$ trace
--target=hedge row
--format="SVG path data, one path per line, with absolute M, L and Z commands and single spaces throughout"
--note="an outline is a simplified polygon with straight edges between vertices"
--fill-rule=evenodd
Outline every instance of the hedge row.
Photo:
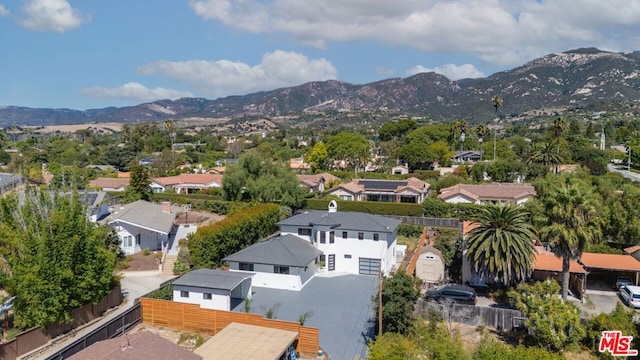
M 215 268 L 221 266 L 223 258 L 230 255 L 255 243 L 259 240 L 277 231 L 276 223 L 280 220 L 281 215 L 280 206 L 273 204 L 265 204 L 249 208 L 241 212 L 237 212 L 221 221 L 208 226 L 201 227 L 194 233 L 188 236 L 188 247 L 194 265 L 199 268 Z
M 424 217 L 445 218 L 455 218 L 462 221 L 469 220 L 473 220 L 485 206 L 474 204 L 452 204 L 433 198 L 426 198 L 423 204 L 424 208 Z
M 374 202 L 346 201 L 337 201 L 339 211 L 346 211 L 359 212 L 383 215 L 408 216 L 422 216 L 423 210 L 422 204 L 404 203 Z M 322 199 L 307 199 L 306 205 L 306 209 L 313 210 L 327 210 L 330 200 Z

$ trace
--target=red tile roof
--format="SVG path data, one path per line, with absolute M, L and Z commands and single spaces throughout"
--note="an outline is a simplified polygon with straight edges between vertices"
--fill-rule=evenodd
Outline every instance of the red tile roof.
M 206 185 L 215 182 L 221 184 L 224 175 L 218 174 L 181 174 L 176 176 L 162 177 L 154 178 L 153 181 L 163 186 L 177 185 L 182 184 L 197 184 Z
M 624 249 L 625 252 L 629 254 L 632 254 L 639 250 L 640 250 L 640 245 L 635 245 L 637 246 L 632 246 Z
M 545 252 L 541 253 L 537 253 L 535 256 L 534 266 L 534 270 L 549 271 L 562 272 L 562 258 L 558 257 L 551 253 Z M 587 271 L 575 261 L 570 261 L 570 273 L 587 273 Z
M 494 183 L 490 184 L 459 184 L 446 188 L 440 190 L 439 198 L 444 200 L 455 196 L 461 194 L 473 200 L 518 200 L 523 198 L 536 196 L 536 192 L 534 188 L 531 184 L 521 183 Z
M 124 188 L 129 185 L 130 178 L 99 178 L 90 181 L 88 186 L 91 188 L 97 188 L 101 189 L 108 188 L 119 189 Z
M 613 254 L 587 253 L 582 253 L 581 260 L 584 265 L 589 268 L 628 271 L 640 271 L 640 261 L 629 255 Z

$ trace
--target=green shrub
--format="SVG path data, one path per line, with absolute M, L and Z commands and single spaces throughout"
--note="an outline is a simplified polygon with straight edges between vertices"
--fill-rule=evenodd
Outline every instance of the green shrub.
M 609 330 L 617 330 L 622 332 L 626 336 L 633 336 L 632 348 L 637 349 L 640 344 L 637 340 L 637 331 L 636 326 L 633 320 L 636 311 L 624 307 L 619 301 L 615 309 L 609 314 L 602 313 L 590 319 L 586 326 L 587 330 L 587 334 L 582 343 L 592 351 L 597 357 L 604 359 L 613 359 L 613 356 L 608 353 L 600 353 L 598 350 L 599 343 L 602 331 Z
M 150 253 L 151 253 L 149 248 L 144 248 L 142 252 L 143 255 L 146 256 L 150 255 Z
M 212 225 L 200 227 L 196 232 L 188 236 L 188 246 L 194 266 L 201 268 L 215 268 L 221 266 L 223 258 L 244 248 L 273 233 L 278 229 L 275 225 L 281 218 L 280 207 L 274 204 L 264 204 L 242 210 Z
M 190 266 L 180 261 L 176 261 L 174 264 L 173 269 L 173 274 L 176 275 L 180 276 L 190 271 Z
M 146 295 L 146 297 L 154 299 L 165 300 L 172 300 L 173 298 L 173 291 L 172 284 L 170 283 L 158 289 L 153 291 Z
M 419 225 L 402 224 L 398 226 L 397 231 L 398 235 L 399 235 L 411 238 L 412 237 L 420 237 L 422 233 L 423 229 L 423 227 Z
M 517 347 L 513 347 L 497 340 L 486 337 L 483 337 L 479 344 L 477 346 L 472 356 L 472 360 L 509 360 L 513 359 L 524 360 L 561 360 L 565 358 L 562 355 L 557 353 L 551 352 L 543 348 L 537 347 L 527 347 L 523 345 L 518 345 Z

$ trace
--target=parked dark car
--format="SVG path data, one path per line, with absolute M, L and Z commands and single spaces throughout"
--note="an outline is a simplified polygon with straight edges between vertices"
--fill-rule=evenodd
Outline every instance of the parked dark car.
M 632 282 L 631 278 L 623 276 L 619 276 L 616 281 L 615 288 L 615 289 L 619 289 L 623 286 L 634 285 L 633 280 Z
M 425 295 L 425 299 L 428 300 L 437 301 L 450 300 L 456 303 L 476 305 L 476 291 L 472 288 L 468 286 L 459 284 L 449 284 L 434 289 L 428 290 Z

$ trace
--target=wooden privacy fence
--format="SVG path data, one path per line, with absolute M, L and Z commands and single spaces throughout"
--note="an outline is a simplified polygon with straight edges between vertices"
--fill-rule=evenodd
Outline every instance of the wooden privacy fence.
M 122 301 L 121 287 L 117 286 L 99 302 L 95 304 L 87 304 L 71 311 L 70 315 L 72 319 L 72 323 L 60 323 L 50 324 L 44 327 L 38 327 L 30 329 L 19 334 L 12 340 L 0 345 L 0 359 L 12 360 L 44 345 L 50 340 L 70 331 L 99 317 L 108 309 L 118 306 Z
M 477 326 L 482 325 L 492 327 L 500 330 L 509 331 L 515 328 L 524 326 L 525 316 L 521 311 L 513 309 L 467 305 L 451 303 L 441 303 L 419 300 L 416 306 L 416 310 L 419 316 L 425 319 L 429 319 L 429 311 L 436 311 L 441 315 L 444 320 L 464 324 Z
M 187 304 L 164 300 L 141 298 L 140 302 L 142 306 L 142 321 L 157 326 L 163 326 L 187 331 L 198 332 L 214 335 L 232 322 L 291 331 L 298 333 L 297 351 L 305 355 L 316 355 L 319 349 L 319 329 L 301 326 L 300 323 L 280 320 L 267 319 L 260 315 L 255 314 L 206 309 L 201 308 L 196 304 Z

